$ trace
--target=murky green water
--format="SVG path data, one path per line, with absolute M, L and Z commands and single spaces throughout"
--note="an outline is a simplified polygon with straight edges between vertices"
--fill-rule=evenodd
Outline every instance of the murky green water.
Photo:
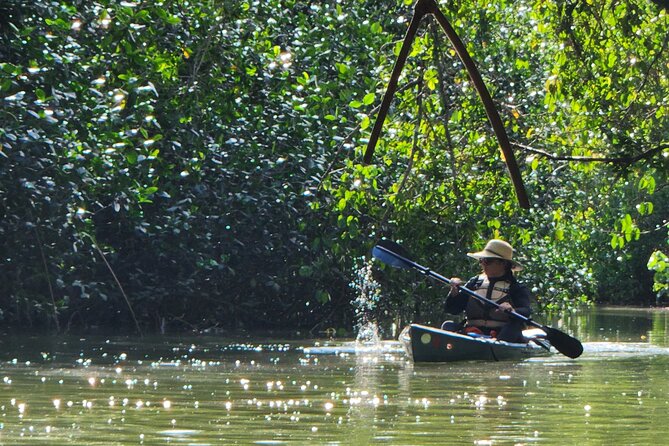
M 384 342 L 385 353 L 329 355 L 305 355 L 301 347 L 312 347 L 315 341 L 282 341 L 259 339 L 249 342 L 211 337 L 183 338 L 124 338 L 102 337 L 70 338 L 2 338 L 0 357 L 0 444 L 76 444 L 80 445 L 153 444 L 203 445 L 236 444 L 295 444 L 492 445 L 540 444 L 544 445 L 665 444 L 669 435 L 669 316 L 667 312 L 599 310 L 554 323 L 585 341 L 585 354 L 575 361 L 558 355 L 521 362 L 412 365 L 392 342 Z

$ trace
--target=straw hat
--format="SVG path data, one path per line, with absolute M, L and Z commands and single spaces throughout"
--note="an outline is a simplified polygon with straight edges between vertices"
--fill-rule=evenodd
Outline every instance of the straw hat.
M 508 242 L 497 239 L 491 239 L 482 251 L 466 254 L 470 257 L 475 259 L 490 258 L 499 258 L 511 262 L 512 270 L 517 271 L 522 270 L 523 266 L 519 263 L 513 260 L 513 247 Z

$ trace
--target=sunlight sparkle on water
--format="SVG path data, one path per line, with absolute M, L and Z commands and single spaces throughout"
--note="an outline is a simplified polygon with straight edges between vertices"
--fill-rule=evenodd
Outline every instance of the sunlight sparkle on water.
M 222 343 L 217 338 L 201 338 L 195 342 L 170 343 L 153 351 L 129 351 L 137 359 L 121 364 L 120 345 L 108 343 L 102 351 L 77 344 L 75 356 L 66 356 L 60 351 L 36 361 L 32 356 L 6 361 L 0 382 L 10 394 L 1 406 L 0 432 L 6 444 L 93 444 L 102 435 L 115 432 L 123 444 L 137 444 L 141 434 L 145 443 L 215 444 L 211 437 L 214 424 L 225 430 L 226 437 L 242 443 L 250 438 L 257 444 L 285 444 L 288 437 L 303 445 L 322 442 L 350 444 L 352 431 L 347 427 L 374 426 L 374 439 L 392 444 L 437 444 L 446 423 L 450 434 L 464 439 L 463 444 L 528 444 L 538 441 L 548 444 L 573 444 L 579 429 L 554 433 L 537 424 L 528 430 L 526 423 L 508 423 L 510 416 L 569 421 L 570 426 L 586 424 L 588 429 L 617 429 L 615 422 L 603 424 L 613 408 L 636 422 L 646 444 L 652 414 L 666 413 L 669 402 L 652 383 L 661 381 L 667 364 L 650 357 L 664 351 L 627 344 L 602 346 L 587 344 L 585 357 L 576 364 L 554 357 L 549 362 L 493 363 L 490 369 L 467 364 L 431 366 L 413 365 L 399 352 L 390 355 L 355 349 L 355 340 L 323 339 L 309 342 L 316 349 L 343 347 L 342 354 L 309 353 L 302 340 L 290 344 Z M 600 382 L 603 359 L 607 359 L 606 385 L 612 397 L 606 400 L 591 382 Z M 650 375 L 626 367 L 630 355 L 639 355 Z M 651 425 L 664 430 L 663 424 L 655 422 Z

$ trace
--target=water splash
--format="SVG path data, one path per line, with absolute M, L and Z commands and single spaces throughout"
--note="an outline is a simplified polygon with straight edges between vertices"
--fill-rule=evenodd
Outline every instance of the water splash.
M 381 338 L 378 325 L 375 319 L 375 312 L 381 296 L 380 284 L 373 277 L 372 261 L 361 257 L 355 259 L 355 276 L 350 285 L 356 292 L 356 297 L 352 303 L 355 309 L 357 334 L 356 341 L 356 348 L 371 349 L 377 349 L 381 344 Z
M 359 328 L 358 334 L 356 338 L 356 344 L 359 346 L 376 346 L 380 345 L 381 341 L 377 324 L 373 322 L 369 322 Z
M 374 312 L 381 296 L 380 285 L 373 277 L 372 271 L 372 261 L 365 261 L 364 257 L 360 257 L 355 260 L 355 268 L 356 274 L 353 281 L 348 285 L 357 291 L 353 304 L 354 305 L 358 329 L 370 322 L 374 319 Z

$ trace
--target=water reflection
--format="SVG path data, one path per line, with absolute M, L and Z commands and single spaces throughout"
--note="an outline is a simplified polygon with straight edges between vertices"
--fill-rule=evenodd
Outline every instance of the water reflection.
M 660 345 L 669 347 L 669 318 L 666 311 L 658 311 L 660 310 L 651 312 L 652 323 L 648 335 L 648 340 L 651 345 Z
M 333 342 L 259 340 L 244 342 L 234 339 L 206 338 L 105 338 L 5 337 L 0 340 L 0 443 L 5 444 L 230 444 L 548 444 L 663 444 L 669 432 L 665 417 L 669 407 L 667 313 L 608 309 L 562 319 L 560 327 L 585 341 L 585 353 L 575 361 L 558 354 L 520 362 L 432 364 L 411 364 L 393 340 L 375 342 L 374 348 L 358 349 L 355 340 Z

